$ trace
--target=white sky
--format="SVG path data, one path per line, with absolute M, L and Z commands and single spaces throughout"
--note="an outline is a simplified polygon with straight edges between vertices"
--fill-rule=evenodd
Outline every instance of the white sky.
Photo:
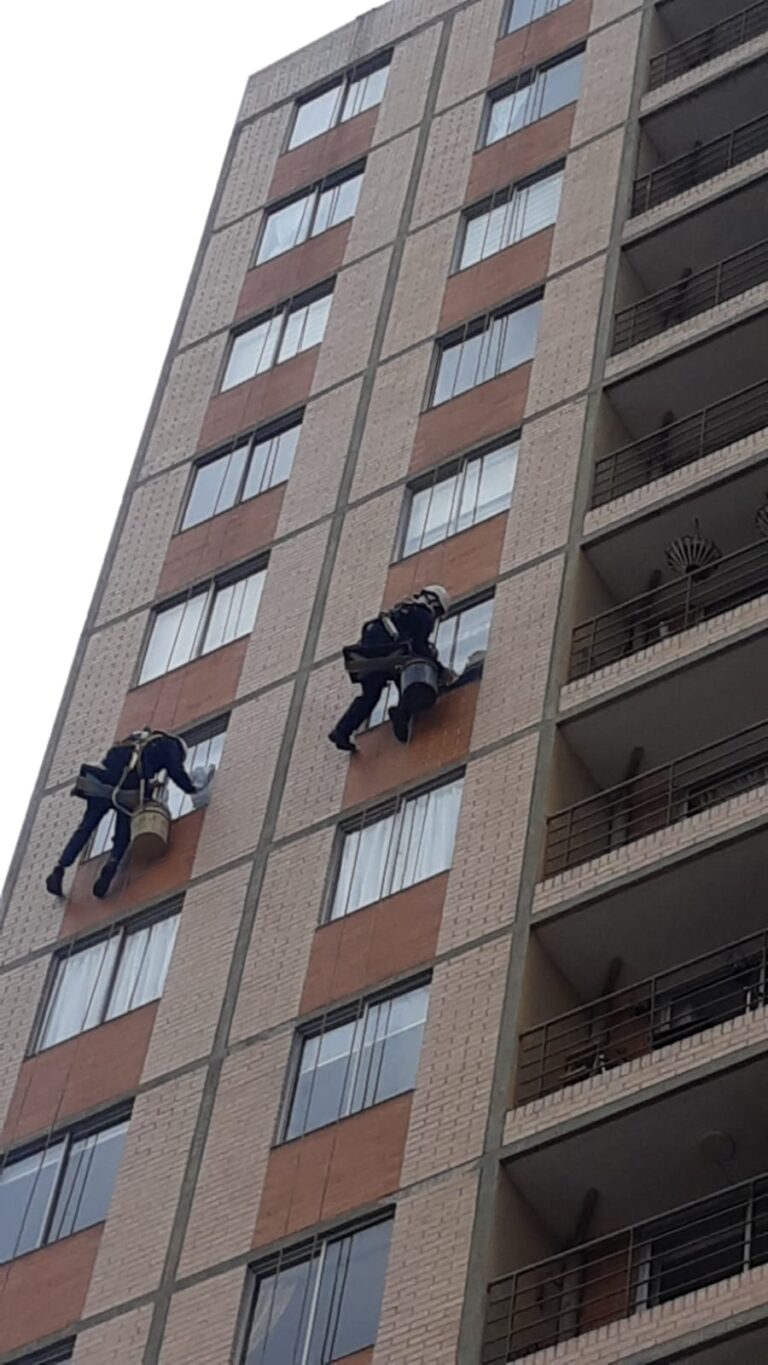
M 5 136 L 3 226 L 0 230 L 3 466 L 0 533 L 3 663 L 0 673 L 5 771 L 0 782 L 0 887 L 7 869 L 53 721 L 185 287 L 246 78 L 250 73 L 371 8 L 370 0 L 249 0 L 135 0 L 131 5 L 109 6 L 102 0 L 10 0 L 4 10 L 0 80 L 0 122 Z

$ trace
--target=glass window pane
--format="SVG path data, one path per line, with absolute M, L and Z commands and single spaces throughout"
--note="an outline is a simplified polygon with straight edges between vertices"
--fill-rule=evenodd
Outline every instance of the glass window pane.
M 421 547 L 432 491 L 432 486 L 411 493 L 410 502 L 404 534 L 401 557 L 406 557 L 415 552 Z
M 225 730 L 190 747 L 187 758 L 187 770 L 192 774 L 197 767 L 205 771 L 211 766 L 217 768 L 220 764 L 224 744 Z M 173 783 L 167 783 L 162 794 L 168 806 L 172 821 L 190 813 L 194 808 L 191 795 L 183 792 Z
M 386 893 L 384 889 L 390 847 L 392 840 L 396 815 L 377 820 L 360 830 L 355 830 L 345 834 L 339 871 L 331 912 L 331 919 L 338 918 L 379 899 Z
M 330 1029 L 318 1039 L 308 1039 L 304 1041 L 287 1133 L 288 1138 L 310 1131 L 335 1121 L 344 1113 L 344 1100 L 349 1080 L 356 1026 L 353 1021 Z
M 44 1233 L 50 1204 L 58 1176 L 65 1143 L 60 1141 L 44 1151 L 8 1163 L 0 1173 L 0 1264 L 40 1246 Z
M 522 128 L 529 120 L 529 103 L 532 93 L 532 86 L 528 84 L 519 89 L 499 98 L 491 99 L 485 143 L 488 145 L 508 136 Z
M 184 664 L 194 657 L 199 650 L 204 611 L 208 594 L 202 591 L 186 601 L 168 662 L 169 670 Z
M 102 1019 L 119 943 L 119 934 L 113 934 L 110 938 L 100 942 L 87 949 L 73 952 L 69 957 L 59 960 L 52 990 L 45 1012 L 37 1050 L 50 1047 L 87 1029 L 98 1025 Z
M 427 1008 L 428 994 L 426 987 L 387 1002 L 388 1009 L 383 1038 L 377 1043 L 378 1055 L 374 1059 L 371 1071 L 375 1089 L 373 1102 L 379 1102 L 412 1089 L 415 1085 Z
M 106 1016 L 111 1019 L 158 999 L 162 994 L 180 917 L 175 915 L 139 930 L 127 934 Z
M 257 1286 L 254 1314 L 244 1361 L 244 1365 L 291 1365 L 302 1361 L 303 1347 L 309 1323 L 309 1313 L 313 1302 L 318 1263 L 317 1256 L 261 1277 Z
M 531 22 L 534 17 L 534 5 L 539 4 L 541 0 L 512 0 L 508 17 L 507 32 L 512 32 Z
M 456 533 L 473 525 L 476 519 L 476 512 L 478 493 L 481 461 L 476 459 L 469 461 L 465 464 L 461 478 L 461 499 L 454 522 L 451 528 L 451 533 Z
M 488 453 L 477 463 L 480 467 L 480 475 L 475 522 L 494 516 L 500 512 L 509 508 L 516 474 L 519 446 L 517 442 Z
M 278 356 L 278 364 L 322 341 L 331 301 L 331 295 L 327 294 L 307 305 L 295 309 L 289 315 Z
M 303 242 L 308 235 L 312 212 L 316 197 L 315 191 L 280 209 L 272 211 L 266 215 L 264 230 L 257 256 L 257 265 L 269 260 Z
M 189 660 L 196 648 L 199 627 L 206 598 L 205 593 L 200 593 L 188 600 L 157 612 L 154 617 L 150 636 L 139 679 L 140 683 L 150 680 Z
M 479 332 L 464 341 L 460 348 L 459 361 L 452 396 L 456 396 L 468 390 L 484 380 L 484 356 L 486 344 L 486 333 Z
M 386 86 L 390 67 L 386 65 L 349 82 L 340 121 L 345 121 L 350 119 L 381 102 Z
M 212 611 L 203 643 L 203 652 L 208 653 L 250 632 L 254 623 L 263 586 L 264 571 L 259 571 L 251 575 L 219 589 L 215 592 Z
M 66 1160 L 63 1179 L 57 1196 L 49 1237 L 49 1242 L 71 1235 L 106 1218 L 128 1126 L 126 1121 L 90 1136 L 73 1141 Z
M 537 100 L 537 117 L 542 118 L 576 100 L 580 92 L 582 74 L 583 54 L 579 53 L 569 59 L 549 68 L 537 77 L 537 85 L 541 84 L 541 93 Z
M 467 220 L 464 230 L 464 237 L 459 265 L 459 269 L 464 269 L 476 263 L 484 258 L 485 254 L 484 246 L 488 230 L 489 214 L 484 212 Z
M 503 325 L 501 350 L 496 363 L 495 373 L 505 372 L 532 359 L 535 350 L 541 307 L 541 302 L 537 302 L 508 314 L 502 319 L 496 320 Z
M 437 371 L 432 406 L 436 406 L 452 397 L 458 370 L 460 355 L 462 347 L 460 342 L 455 342 L 440 349 L 438 357 Z
M 230 354 L 221 388 L 224 391 L 264 371 L 272 364 L 281 321 L 281 314 L 260 323 L 234 337 Z
M 558 215 L 563 180 L 562 171 L 525 188 L 520 219 L 520 237 L 532 235 L 555 223 Z
M 321 134 L 331 127 L 335 121 L 337 109 L 343 92 L 343 85 L 340 81 L 337 85 L 317 96 L 298 105 L 294 124 L 289 143 L 289 148 L 293 148 Z
M 327 1275 L 334 1274 L 334 1290 L 326 1320 L 318 1313 L 313 1335 L 308 1365 L 319 1365 L 344 1358 L 374 1344 L 378 1330 L 387 1264 L 392 1223 L 388 1220 L 360 1230 L 345 1240 L 348 1248 L 340 1248 L 336 1269 L 336 1258 L 326 1257 Z M 323 1338 L 328 1339 L 323 1355 L 316 1354 Z
M 494 602 L 490 599 L 470 607 L 440 623 L 436 636 L 436 644 L 441 661 L 459 675 L 473 654 L 486 651 Z
M 220 504 L 220 497 L 225 480 L 230 459 L 230 455 L 225 455 L 200 467 L 196 470 L 189 499 L 182 522 L 182 531 L 198 524 L 214 515 Z

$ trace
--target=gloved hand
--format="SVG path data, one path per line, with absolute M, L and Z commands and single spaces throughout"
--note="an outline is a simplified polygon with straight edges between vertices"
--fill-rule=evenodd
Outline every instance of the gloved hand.
M 210 799 L 211 787 L 216 770 L 213 764 L 206 769 L 197 767 L 191 771 L 190 776 L 197 789 L 195 793 L 191 798 L 193 809 L 197 810 L 206 807 Z

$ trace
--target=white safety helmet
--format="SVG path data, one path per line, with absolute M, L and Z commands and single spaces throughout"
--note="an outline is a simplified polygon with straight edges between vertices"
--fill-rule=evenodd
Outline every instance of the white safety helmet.
M 431 584 L 424 587 L 418 595 L 428 600 L 430 604 L 438 609 L 438 614 L 444 616 L 449 611 L 451 603 L 450 595 L 444 587 L 440 585 Z

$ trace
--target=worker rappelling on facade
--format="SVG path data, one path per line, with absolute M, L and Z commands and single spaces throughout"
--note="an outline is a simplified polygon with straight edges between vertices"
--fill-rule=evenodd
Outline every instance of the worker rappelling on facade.
M 85 812 L 52 871 L 46 879 L 46 887 L 52 895 L 63 896 L 63 871 L 72 865 L 104 817 L 114 810 L 116 819 L 112 849 L 94 884 L 93 894 L 99 898 L 105 895 L 130 844 L 144 838 L 152 828 L 152 819 L 160 832 L 170 822 L 167 808 L 158 798 L 163 774 L 192 798 L 195 805 L 203 804 L 213 776 L 213 768 L 204 774 L 196 772 L 190 777 L 185 766 L 187 751 L 185 743 L 176 735 L 145 728 L 132 734 L 109 749 L 100 766 L 82 765 L 71 794 L 86 802 Z
M 361 686 L 361 695 L 355 698 L 330 733 L 329 738 L 340 750 L 356 752 L 352 736 L 371 716 L 387 684 L 394 681 L 398 687 L 399 698 L 397 704 L 390 708 L 389 715 L 395 736 L 402 744 L 409 741 L 413 716 L 433 706 L 441 687 L 451 682 L 453 675 L 440 663 L 435 645 L 430 638 L 438 622 L 449 610 L 451 598 L 444 587 L 437 585 L 429 585 L 363 625 L 359 642 L 343 649 L 345 666 L 350 679 Z

